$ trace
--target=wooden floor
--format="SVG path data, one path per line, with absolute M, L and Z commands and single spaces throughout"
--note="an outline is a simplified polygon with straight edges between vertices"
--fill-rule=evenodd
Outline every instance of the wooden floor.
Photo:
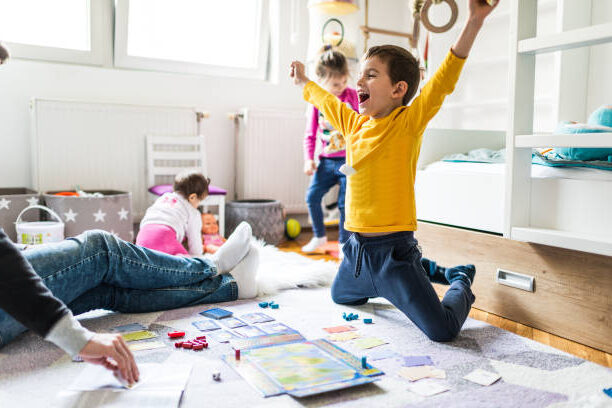
M 579 357 L 607 367 L 612 367 L 612 355 L 604 352 L 560 337 L 504 318 L 478 309 L 472 308 L 470 313 L 470 317 L 490 324 L 533 340 L 550 346 Z M 296 240 L 282 242 L 279 246 L 280 249 L 285 251 L 301 253 L 300 248 L 308 242 L 313 234 L 309 231 L 303 231 Z M 313 259 L 338 260 L 328 255 L 304 255 Z M 337 240 L 337 231 L 332 230 L 327 233 L 330 240 Z

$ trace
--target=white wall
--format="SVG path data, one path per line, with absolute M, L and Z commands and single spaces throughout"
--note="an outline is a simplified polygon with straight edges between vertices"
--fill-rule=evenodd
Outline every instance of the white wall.
M 612 104 L 612 45 L 611 43 L 591 47 L 589 63 L 589 77 L 587 101 L 587 115 L 603 104 Z M 593 0 L 592 15 L 592 24 L 599 24 L 612 22 L 612 1 L 608 0 Z
M 12 59 L 0 68 L 0 183 L 0 187 L 21 186 L 30 186 L 30 132 L 29 101 L 34 97 L 143 104 L 183 106 L 194 106 L 210 112 L 210 118 L 204 121 L 204 132 L 208 139 L 208 170 L 215 185 L 230 188 L 230 197 L 233 197 L 234 167 L 234 123 L 226 118 L 227 112 L 234 112 L 241 107 L 257 107 L 291 109 L 302 109 L 305 105 L 298 89 L 291 84 L 286 76 L 288 63 L 293 58 L 305 58 L 308 24 L 301 24 L 297 42 L 294 46 L 289 43 L 290 23 L 290 1 L 279 1 L 280 39 L 274 45 L 278 50 L 273 69 L 278 72 L 278 83 L 266 81 L 233 79 L 168 73 L 125 70 Z M 303 8 L 302 18 L 307 19 L 305 0 L 301 0 Z

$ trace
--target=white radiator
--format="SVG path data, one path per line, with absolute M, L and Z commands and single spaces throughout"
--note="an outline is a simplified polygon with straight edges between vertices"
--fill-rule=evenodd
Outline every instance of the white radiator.
M 40 191 L 73 189 L 77 186 L 84 190 L 95 190 L 110 189 L 132 192 L 133 217 L 136 221 L 141 219 L 148 205 L 146 176 L 145 139 L 146 135 L 163 136 L 197 136 L 196 110 L 192 108 L 117 104 L 34 99 L 32 103 L 32 171 L 33 187 Z
M 238 199 L 275 199 L 280 201 L 288 213 L 307 213 L 305 195 L 309 182 L 309 177 L 303 173 L 303 138 L 306 122 L 304 111 L 246 109 L 241 112 L 238 121 L 238 138 L 236 148 L 236 193 Z

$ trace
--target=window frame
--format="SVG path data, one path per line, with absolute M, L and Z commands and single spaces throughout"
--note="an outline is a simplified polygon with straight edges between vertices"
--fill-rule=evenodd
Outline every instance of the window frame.
M 260 40 L 258 46 L 256 68 L 244 68 L 170 60 L 155 58 L 132 56 L 127 54 L 128 36 L 129 4 L 130 0 L 116 0 L 115 9 L 114 65 L 115 67 L 120 68 L 178 73 L 196 74 L 212 76 L 231 77 L 265 80 L 267 76 L 270 51 L 270 7 L 269 0 L 261 0 L 259 14 L 259 36 Z
M 9 50 L 12 58 L 18 59 L 39 60 L 50 62 L 58 62 L 85 65 L 103 66 L 110 63 L 112 54 L 109 27 L 112 26 L 112 0 L 88 0 L 89 4 L 89 10 L 90 24 L 89 29 L 90 33 L 90 50 L 88 51 L 71 49 L 59 47 L 43 46 L 28 44 L 11 42 L 8 41 L 4 42 Z

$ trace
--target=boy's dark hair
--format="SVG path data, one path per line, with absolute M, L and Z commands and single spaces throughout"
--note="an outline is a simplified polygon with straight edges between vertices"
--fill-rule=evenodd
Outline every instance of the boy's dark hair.
M 407 83 L 407 90 L 402 100 L 402 105 L 407 105 L 416 93 L 420 82 L 420 70 L 418 60 L 407 50 L 401 47 L 392 45 L 383 45 L 369 48 L 363 59 L 368 59 L 374 57 L 378 58 L 387 65 L 388 74 L 393 84 L 403 81 Z
M 196 194 L 199 199 L 203 199 L 208 195 L 209 189 L 210 179 L 206 177 L 199 172 L 195 171 L 186 171 L 176 175 L 173 187 L 174 191 L 179 193 L 187 198 L 192 194 Z
M 342 76 L 349 75 L 348 63 L 345 56 L 340 52 L 328 45 L 324 47 L 323 51 L 320 55 L 316 65 L 316 75 L 320 78 L 324 79 L 333 76 Z

